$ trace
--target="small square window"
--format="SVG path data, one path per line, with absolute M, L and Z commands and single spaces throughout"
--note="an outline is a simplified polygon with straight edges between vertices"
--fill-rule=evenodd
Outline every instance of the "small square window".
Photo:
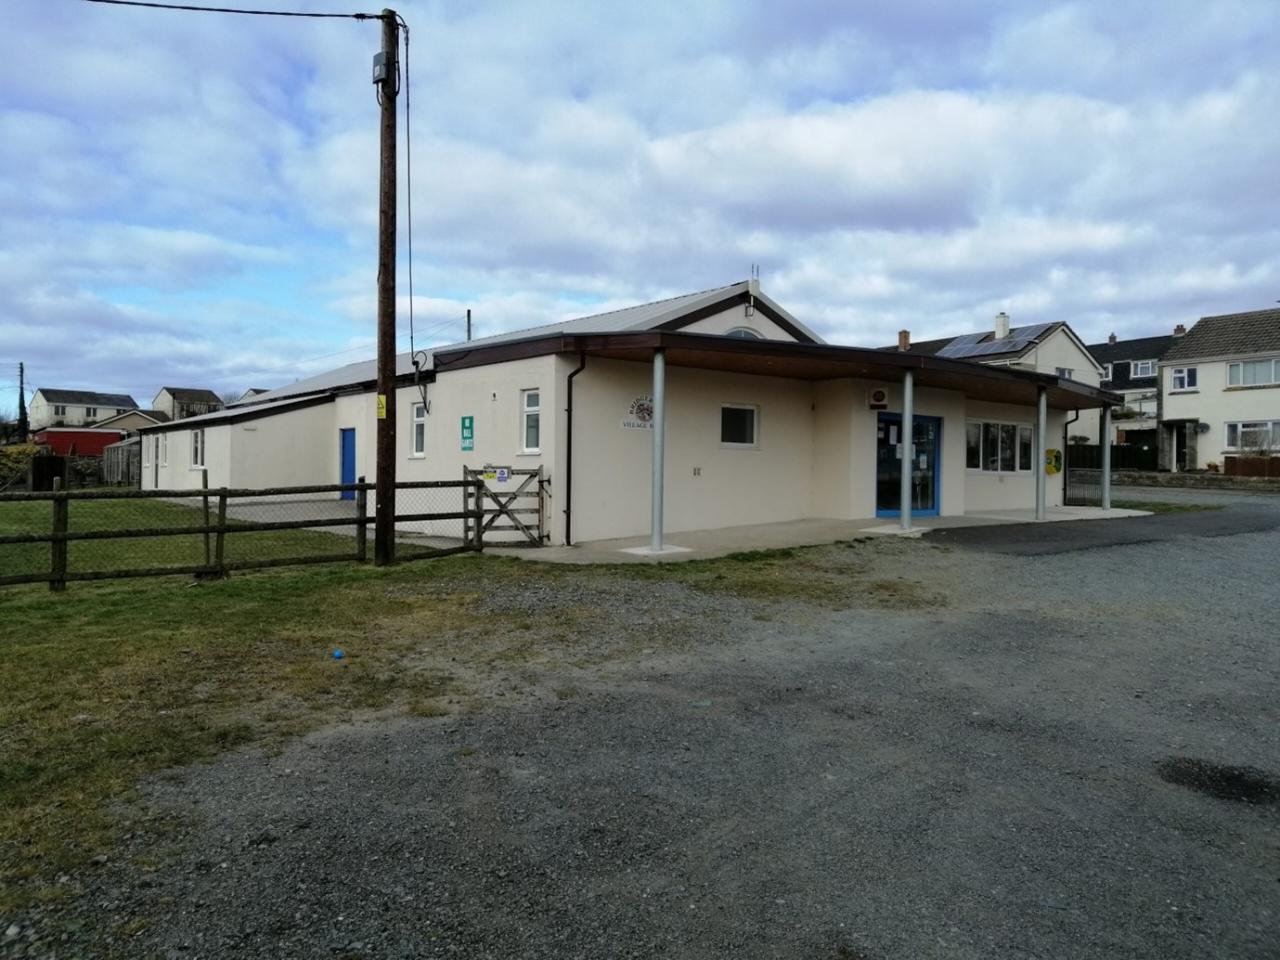
M 1197 384 L 1197 368 L 1193 367 L 1186 368 L 1174 368 L 1172 376 L 1174 390 L 1187 390 L 1194 389 Z
M 721 443 L 725 445 L 738 446 L 756 446 L 756 422 L 757 410 L 754 406 L 724 405 L 721 409 Z

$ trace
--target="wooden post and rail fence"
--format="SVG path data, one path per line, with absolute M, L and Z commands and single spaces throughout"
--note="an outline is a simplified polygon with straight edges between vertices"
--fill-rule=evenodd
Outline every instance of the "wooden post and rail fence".
M 7 504 L 47 501 L 52 505 L 49 532 L 0 533 L 0 586 L 44 582 L 54 591 L 63 591 L 69 581 L 177 575 L 218 578 L 232 571 L 328 562 L 364 562 L 369 559 L 368 526 L 377 520 L 369 511 L 368 494 L 375 487 L 361 478 L 355 483 L 254 489 L 208 488 L 207 475 L 200 489 L 147 491 L 118 489 L 67 491 L 57 484 L 52 492 L 0 494 L 0 510 Z M 201 536 L 201 561 L 95 570 L 75 570 L 69 563 L 69 546 L 75 542 L 197 536 Z M 462 510 L 394 514 L 397 523 L 459 521 L 462 537 L 447 538 L 455 545 L 417 550 L 404 559 L 432 558 L 484 549 L 483 481 L 468 478 L 449 481 L 411 481 L 395 483 L 397 495 L 405 491 L 462 491 Z M 133 501 L 158 500 L 184 505 L 198 500 L 198 524 L 76 530 L 70 525 L 75 513 L 74 504 L 91 501 Z M 270 531 L 311 531 L 341 533 L 354 526 L 350 549 L 281 557 L 228 560 L 227 537 Z M 354 509 L 339 516 L 317 516 L 278 520 L 231 518 L 228 513 L 228 501 L 247 502 L 269 498 L 289 498 L 303 508 L 318 503 L 335 503 L 342 492 L 354 492 Z M 9 572 L 4 548 L 45 544 L 49 544 L 49 569 Z

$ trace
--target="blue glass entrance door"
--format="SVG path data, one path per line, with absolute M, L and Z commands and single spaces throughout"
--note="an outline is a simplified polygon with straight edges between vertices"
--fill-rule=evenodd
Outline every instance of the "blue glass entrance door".
M 916 415 L 913 419 L 914 457 L 908 468 L 911 472 L 911 507 L 913 516 L 935 516 L 939 515 L 940 487 L 941 418 Z M 902 419 L 900 414 L 879 413 L 877 425 L 876 450 L 877 467 L 876 480 L 876 517 L 898 517 L 900 513 L 901 474 L 903 467 Z
M 345 428 L 340 430 L 340 484 L 354 484 L 356 480 L 356 465 L 355 428 Z M 340 498 L 344 500 L 355 500 L 355 491 L 348 490 L 340 492 Z

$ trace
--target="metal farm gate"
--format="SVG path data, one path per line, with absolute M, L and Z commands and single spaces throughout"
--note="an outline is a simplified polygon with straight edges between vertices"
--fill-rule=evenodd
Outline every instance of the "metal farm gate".
M 544 477 L 543 468 L 521 468 L 487 465 L 481 468 L 463 467 L 465 481 L 478 481 L 478 485 L 466 488 L 468 498 L 474 497 L 474 502 L 469 500 L 464 510 L 480 512 L 481 517 L 474 521 L 466 519 L 465 540 L 470 543 L 475 535 L 473 523 L 479 523 L 481 536 L 489 546 L 506 547 L 542 546 L 549 537 L 546 513 L 546 487 L 549 481 Z M 511 535 L 510 539 L 490 536 L 495 532 Z

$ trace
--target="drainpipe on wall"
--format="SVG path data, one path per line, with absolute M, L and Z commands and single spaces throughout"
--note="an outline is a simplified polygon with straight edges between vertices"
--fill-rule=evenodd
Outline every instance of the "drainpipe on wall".
M 1063 479 L 1062 500 L 1065 505 L 1067 501 L 1068 473 L 1070 467 L 1069 454 L 1070 447 L 1069 438 L 1071 425 L 1079 420 L 1081 411 L 1077 408 L 1070 419 L 1064 421 L 1062 440 L 1063 466 L 1062 473 Z
M 573 466 L 573 399 L 574 379 L 586 367 L 586 353 L 581 351 L 579 365 L 567 376 L 566 405 L 566 431 L 565 438 L 566 456 L 565 479 L 565 542 L 567 546 L 573 546 L 571 525 Z

